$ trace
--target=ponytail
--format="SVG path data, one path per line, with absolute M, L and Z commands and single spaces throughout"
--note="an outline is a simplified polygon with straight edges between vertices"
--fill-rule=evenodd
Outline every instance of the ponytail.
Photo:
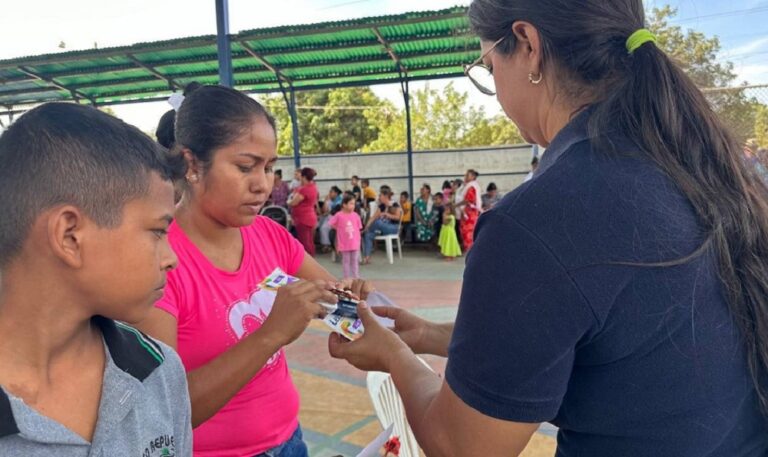
M 768 389 L 765 379 L 768 368 L 768 203 L 768 192 L 763 182 L 745 165 L 739 145 L 723 125 L 693 81 L 661 50 L 650 43 L 637 49 L 630 58 L 630 67 L 624 82 L 614 87 L 605 100 L 598 104 L 590 121 L 590 137 L 601 141 L 601 126 L 614 125 L 628 137 L 673 180 L 690 201 L 709 238 L 705 244 L 714 249 L 718 259 L 720 275 L 733 318 L 743 337 L 750 370 L 763 411 L 768 413 Z M 604 148 L 611 148 L 610 144 L 598 144 Z

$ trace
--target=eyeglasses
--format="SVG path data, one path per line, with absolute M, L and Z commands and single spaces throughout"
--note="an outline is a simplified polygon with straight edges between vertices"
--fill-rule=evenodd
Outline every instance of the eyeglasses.
M 486 57 L 503 41 L 508 37 L 506 35 L 498 40 L 484 53 L 475 61 L 469 65 L 464 65 L 464 73 L 481 93 L 491 96 L 496 94 L 495 85 L 493 77 L 493 71 L 492 67 L 485 64 L 483 59 Z

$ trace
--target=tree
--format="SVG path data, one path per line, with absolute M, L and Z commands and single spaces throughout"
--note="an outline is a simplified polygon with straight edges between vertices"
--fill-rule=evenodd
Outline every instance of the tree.
M 649 18 L 649 29 L 657 35 L 658 45 L 680 65 L 697 86 L 704 89 L 721 88 L 729 88 L 736 80 L 737 76 L 733 70 L 733 64 L 729 62 L 717 62 L 717 55 L 722 50 L 718 37 L 709 38 L 700 32 L 688 30 L 684 33 L 681 27 L 669 25 L 669 20 L 677 14 L 677 10 L 669 6 L 653 9 Z M 743 90 L 729 89 L 727 90 L 707 90 L 705 94 L 714 110 L 718 113 L 723 121 L 739 139 L 743 140 L 755 134 L 754 128 L 759 107 L 763 106 L 756 99 L 747 96 Z
M 369 87 L 297 92 L 296 94 L 301 142 L 301 152 L 307 154 L 348 152 L 361 150 L 365 145 L 375 140 L 379 135 L 379 124 L 369 122 L 366 112 L 385 112 L 393 107 L 375 95 Z M 293 153 L 292 126 L 284 97 L 280 94 L 264 98 L 266 108 L 277 118 L 279 133 L 279 153 L 287 155 Z
M 450 82 L 442 92 L 428 86 L 413 93 L 411 104 L 412 141 L 414 150 L 429 150 L 490 145 L 517 144 L 523 142 L 516 127 L 504 115 L 488 119 L 484 109 L 468 105 L 468 94 L 457 91 Z M 367 111 L 366 115 L 371 123 L 382 126 L 378 138 L 363 148 L 364 151 L 400 151 L 406 149 L 406 120 L 403 110 L 396 114 Z

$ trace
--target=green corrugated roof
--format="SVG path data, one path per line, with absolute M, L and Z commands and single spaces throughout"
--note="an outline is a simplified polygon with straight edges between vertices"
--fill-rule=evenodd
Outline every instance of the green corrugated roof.
M 398 81 L 400 62 L 411 80 L 439 78 L 462 75 L 462 65 L 479 57 L 479 40 L 471 35 L 465 6 L 436 11 L 428 11 L 323 23 L 247 30 L 232 36 L 231 48 L 236 88 L 252 92 L 270 92 L 279 90 L 277 70 L 286 84 L 302 90 L 350 85 L 368 85 Z M 78 99 L 100 105 L 125 103 L 163 98 L 189 82 L 218 83 L 218 65 L 216 36 L 208 35 L 94 50 L 67 52 L 0 60 L 0 104 L 9 108 L 49 101 Z

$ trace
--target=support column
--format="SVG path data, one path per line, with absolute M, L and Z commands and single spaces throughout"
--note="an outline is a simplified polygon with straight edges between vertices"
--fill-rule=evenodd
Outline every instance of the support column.
M 289 113 L 291 118 L 294 156 L 295 168 L 301 168 L 300 151 L 299 123 L 298 119 L 296 98 L 293 86 L 290 87 L 290 94 Z
M 406 115 L 406 127 L 407 145 L 406 143 L 407 157 L 408 183 L 409 192 L 411 200 L 415 198 L 414 191 L 413 164 L 412 126 L 410 105 L 409 82 L 407 75 L 404 78 L 401 74 L 401 85 L 403 92 Z
M 229 32 L 229 19 L 228 0 L 216 0 L 217 43 L 219 67 L 219 84 L 226 87 L 233 87 L 234 83 Z

